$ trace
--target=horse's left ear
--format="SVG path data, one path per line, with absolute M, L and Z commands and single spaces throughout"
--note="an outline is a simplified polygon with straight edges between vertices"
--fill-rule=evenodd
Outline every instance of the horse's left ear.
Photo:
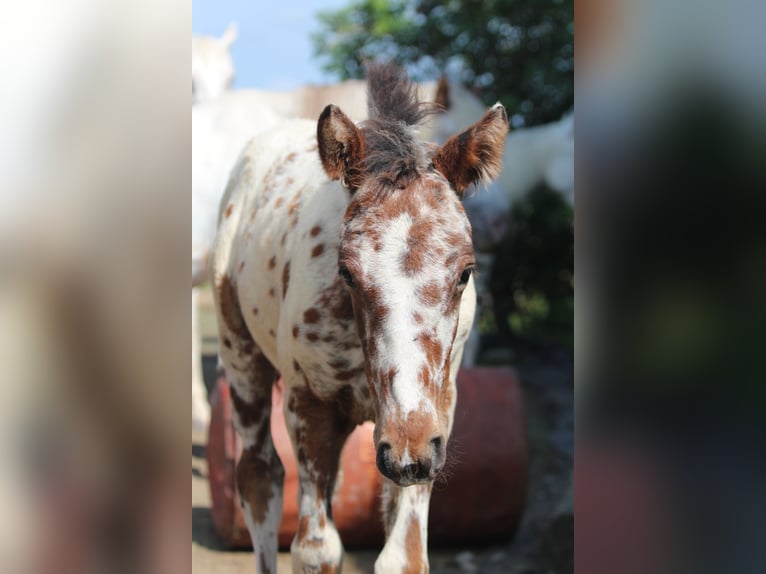
M 479 181 L 491 181 L 500 173 L 505 142 L 509 129 L 507 115 L 503 106 L 498 102 L 487 112 L 481 120 L 461 133 L 451 138 L 438 150 L 433 159 L 434 167 L 444 175 L 461 198 L 464 192 L 473 184 Z
M 236 40 L 238 36 L 238 28 L 236 22 L 231 22 L 226 29 L 221 37 L 221 42 L 228 48 L 230 48 Z
M 446 75 L 442 75 L 438 81 L 437 88 L 434 100 L 440 110 L 445 111 L 449 110 L 451 106 L 449 81 L 448 81 Z
M 364 140 L 361 132 L 351 120 L 337 107 L 331 104 L 326 107 L 320 115 L 317 127 L 317 139 L 320 158 L 325 171 L 332 180 L 340 179 L 345 187 L 354 190 L 361 186 L 363 181 Z

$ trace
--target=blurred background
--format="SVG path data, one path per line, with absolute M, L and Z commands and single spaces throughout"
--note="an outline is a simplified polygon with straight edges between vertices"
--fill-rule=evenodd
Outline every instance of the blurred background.
M 454 134 L 476 121 L 487 107 L 500 100 L 507 109 L 513 132 L 506 147 L 505 177 L 489 188 L 478 187 L 466 203 L 480 257 L 478 264 L 480 309 L 476 319 L 475 340 L 465 364 L 471 367 L 513 367 L 518 376 L 506 384 L 521 387 L 520 428 L 524 436 L 524 477 L 508 477 L 508 491 L 492 492 L 506 506 L 520 494 L 525 506 L 505 532 L 477 543 L 442 547 L 432 559 L 432 572 L 494 572 L 571 571 L 573 566 L 574 256 L 574 4 L 570 1 L 501 0 L 490 2 L 371 1 L 305 0 L 268 5 L 229 1 L 193 0 L 193 114 L 200 116 L 232 94 L 279 93 L 283 101 L 307 86 L 336 84 L 365 77 L 365 63 L 376 60 L 393 61 L 406 68 L 412 80 L 426 84 L 444 78 L 449 84 L 442 138 Z M 215 536 L 205 480 L 211 471 L 206 463 L 205 434 L 194 434 L 193 546 L 194 572 L 220 571 L 227 544 Z M 203 285 L 198 306 L 205 392 L 211 394 L 215 386 L 217 341 L 211 294 Z M 371 572 L 376 552 L 351 550 L 345 566 L 348 571 Z M 508 416 L 502 404 L 485 404 L 479 417 L 498 420 Z M 226 557 L 250 567 L 249 556 L 235 553 Z M 475 117 L 461 111 L 471 105 L 479 112 Z M 219 89 L 207 88 L 217 80 L 224 79 Z
M 254 21 L 265 22 L 266 7 L 255 19 L 242 17 L 226 2 L 216 3 L 215 20 L 198 19 L 198 6 L 172 1 L 30 0 L 0 3 L 0 199 L 0 391 L 0 563 L 9 573 L 189 572 L 195 563 L 217 571 L 240 566 L 207 529 L 188 552 L 188 527 L 206 515 L 187 507 L 197 481 L 206 481 L 204 444 L 192 448 L 192 488 L 188 490 L 189 330 L 188 265 L 191 129 L 188 119 L 188 31 L 221 37 L 232 20 L 241 28 L 233 45 L 236 88 L 290 89 L 306 83 L 332 83 L 359 73 L 332 31 L 345 22 L 347 3 L 284 10 L 307 21 L 306 35 L 270 25 L 282 34 L 262 49 L 241 51 Z M 577 563 L 582 572 L 764 572 L 764 388 L 760 362 L 764 334 L 764 173 L 766 110 L 762 3 L 739 0 L 724 3 L 578 0 L 574 7 L 577 24 L 577 290 L 574 331 L 577 431 Z M 556 56 L 491 77 L 494 67 L 452 61 L 453 54 L 480 49 L 490 36 L 496 46 L 515 46 L 508 60 L 525 53 L 500 19 L 479 34 L 454 35 L 491 7 L 502 5 L 511 28 L 557 16 L 565 5 L 488 2 L 447 3 L 438 6 L 371 3 L 366 12 L 387 14 L 375 24 L 360 11 L 339 38 L 385 37 L 376 48 L 407 64 L 418 78 L 434 80 L 442 69 L 487 104 L 500 97 L 518 129 L 559 121 L 568 112 L 567 81 L 544 75 L 558 66 Z M 512 343 L 489 353 L 498 318 L 482 319 L 487 342 L 478 362 L 501 359 L 517 366 L 525 385 L 525 355 L 545 373 L 568 352 L 545 352 L 549 343 L 567 350 L 564 327 L 540 330 L 570 293 L 565 273 L 561 282 L 544 280 L 565 293 L 558 304 L 549 293 L 522 298 L 506 316 Z M 250 68 L 279 60 L 275 47 L 280 38 L 304 41 L 307 75 L 280 74 L 261 85 L 246 78 Z M 443 567 L 485 573 L 493 559 L 502 573 L 525 561 L 509 560 L 513 539 L 487 553 L 471 548 L 447 554 Z M 541 410 L 571 432 L 566 401 L 531 401 L 525 388 L 527 414 Z M 545 27 L 525 35 L 520 45 L 547 51 Z M 571 458 L 561 449 L 541 458 L 559 469 L 571 468 Z M 552 432 L 542 423 L 527 427 L 529 447 Z M 422 50 L 409 47 L 441 38 L 456 51 Z M 494 92 L 494 81 L 523 70 L 522 79 Z M 389 46 L 400 32 L 412 35 L 399 54 Z M 533 549 L 565 538 L 533 535 Z M 571 227 L 569 207 L 553 196 L 563 221 Z M 329 44 L 315 59 L 313 33 Z M 533 97 L 540 85 L 555 92 L 539 101 Z M 529 497 L 537 484 L 530 455 Z M 420 35 L 425 26 L 438 26 L 433 36 Z M 324 7 L 336 16 L 313 19 Z M 529 217 L 548 217 L 536 207 Z

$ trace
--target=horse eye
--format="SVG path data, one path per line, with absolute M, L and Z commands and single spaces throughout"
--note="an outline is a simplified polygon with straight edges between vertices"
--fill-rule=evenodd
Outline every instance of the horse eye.
M 473 271 L 473 268 L 469 266 L 464 269 L 460 276 L 458 284 L 459 287 L 465 286 L 468 282 L 470 278 Z
M 354 286 L 354 282 L 353 278 L 351 274 L 346 266 L 341 266 L 339 269 L 339 274 L 348 286 L 352 287 Z

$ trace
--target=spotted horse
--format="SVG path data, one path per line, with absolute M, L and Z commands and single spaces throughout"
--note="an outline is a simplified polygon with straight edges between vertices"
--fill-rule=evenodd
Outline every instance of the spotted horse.
M 475 304 L 472 273 L 475 266 L 470 224 L 461 204 L 462 194 L 474 183 L 498 175 L 509 123 L 503 106 L 497 103 L 476 123 L 440 146 L 420 142 L 416 131 L 428 111 L 404 73 L 389 63 L 368 69 L 369 119 L 356 126 L 337 106 L 327 105 L 316 122 L 297 119 L 256 137 L 240 155 L 222 200 L 218 233 L 212 257 L 213 280 L 223 363 L 231 386 L 235 425 L 244 447 L 235 475 L 260 574 L 276 572 L 278 526 L 281 518 L 284 470 L 270 435 L 272 387 L 280 372 L 284 381 L 285 418 L 297 460 L 299 481 L 299 528 L 290 548 L 294 573 L 340 572 L 343 547 L 332 517 L 331 503 L 342 447 L 355 426 L 370 419 L 376 423 L 374 434 L 377 466 L 385 478 L 382 497 L 386 542 L 375 564 L 375 573 L 428 573 L 427 520 L 432 483 L 444 465 L 456 401 L 456 377 L 464 343 L 471 327 Z

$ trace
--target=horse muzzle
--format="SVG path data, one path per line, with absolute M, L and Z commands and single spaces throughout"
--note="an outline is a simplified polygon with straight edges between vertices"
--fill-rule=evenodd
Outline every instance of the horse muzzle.
M 404 456 L 398 456 L 391 444 L 385 441 L 381 441 L 378 446 L 376 459 L 377 467 L 384 476 L 402 487 L 418 484 L 423 484 L 431 482 L 443 468 L 446 457 L 445 441 L 440 435 L 429 440 L 429 451 L 420 456 L 411 456 L 409 452 L 405 452 Z

